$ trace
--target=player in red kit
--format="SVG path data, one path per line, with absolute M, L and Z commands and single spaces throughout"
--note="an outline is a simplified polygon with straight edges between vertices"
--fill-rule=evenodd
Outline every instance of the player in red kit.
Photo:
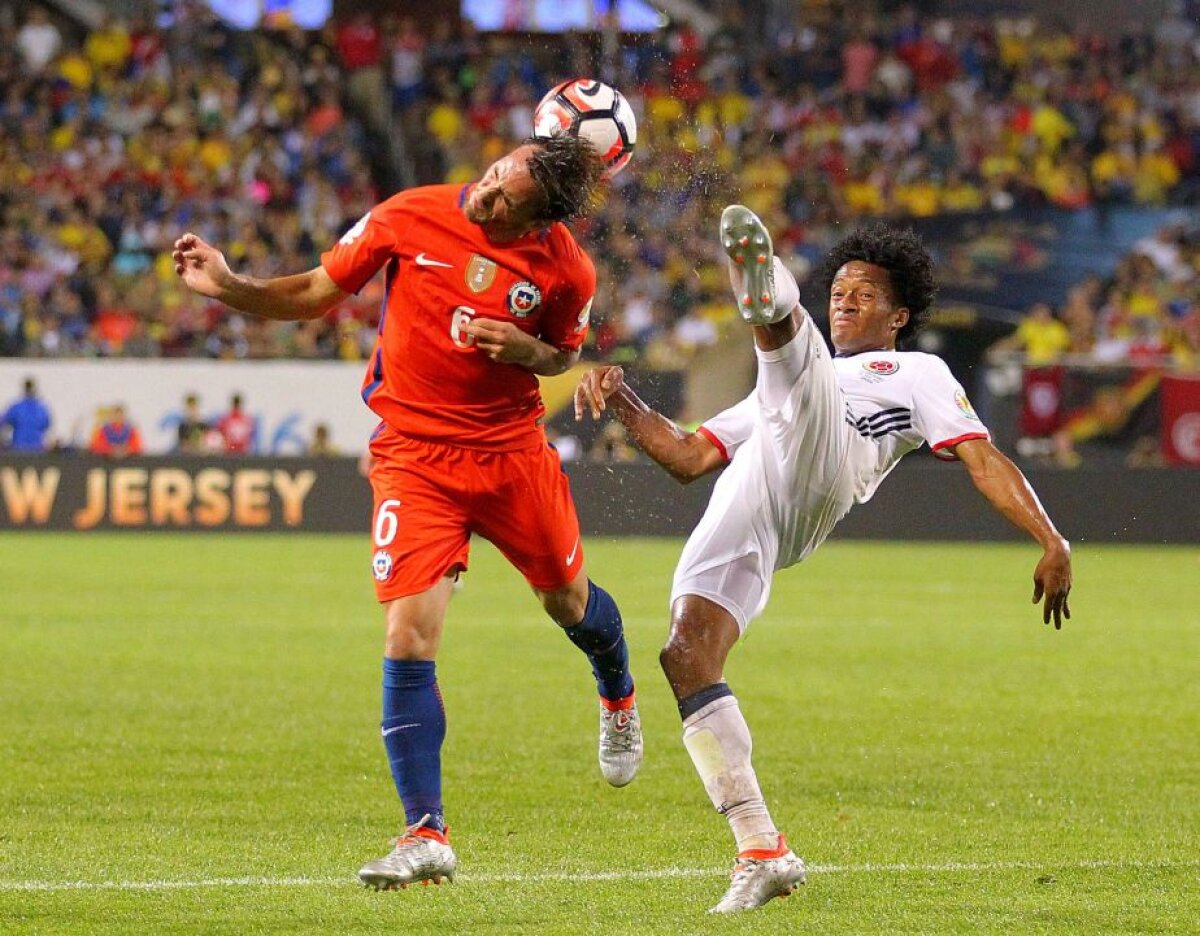
M 498 161 L 475 184 L 429 186 L 401 192 L 367 212 L 308 273 L 262 280 L 230 272 L 221 252 L 189 233 L 175 242 L 175 269 L 189 287 L 244 311 L 275 319 L 319 318 L 384 269 L 387 284 L 377 346 L 368 365 L 361 396 L 382 421 L 371 442 L 374 506 L 372 572 L 386 619 L 382 735 L 408 826 L 391 853 L 360 870 L 362 882 L 382 889 L 453 876 L 456 862 L 443 817 L 440 754 L 446 724 L 434 664 L 453 583 L 467 563 L 471 533 L 490 539 L 525 577 L 549 615 L 590 659 L 600 694 L 600 767 L 605 778 L 616 787 L 631 782 L 642 760 L 642 741 L 621 618 L 613 599 L 586 575 L 578 521 L 565 474 L 538 421 L 544 412 L 536 375 L 559 375 L 576 361 L 587 330 L 596 278 L 593 265 L 561 221 L 585 215 L 594 203 L 602 169 L 593 149 L 575 136 L 528 141 Z

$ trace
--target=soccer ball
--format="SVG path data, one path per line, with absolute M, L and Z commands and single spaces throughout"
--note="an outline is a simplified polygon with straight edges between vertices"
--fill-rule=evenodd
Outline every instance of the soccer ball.
M 636 141 L 636 122 L 631 106 L 617 90 L 602 82 L 586 78 L 577 78 L 562 83 L 550 90 L 537 106 L 534 113 L 534 137 L 545 138 L 557 132 L 565 132 L 585 138 L 597 150 L 609 178 L 619 172 L 630 160 Z

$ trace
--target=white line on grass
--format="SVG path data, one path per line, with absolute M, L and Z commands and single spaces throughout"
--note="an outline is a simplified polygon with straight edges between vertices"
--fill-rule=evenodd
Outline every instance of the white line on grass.
M 817 874 L 863 874 L 982 873 L 1011 870 L 1040 870 L 1045 871 L 1122 869 L 1129 870 L 1146 869 L 1169 870 L 1200 868 L 1199 860 L 1175 861 L 1098 860 L 1062 863 L 1049 859 L 1043 861 L 950 862 L 938 864 L 872 863 L 841 865 L 811 865 L 807 870 Z M 0 892 L 47 892 L 81 890 L 165 891 L 182 889 L 259 887 L 274 888 L 340 886 L 354 883 L 351 877 L 256 877 L 249 876 L 188 880 L 110 881 L 0 881 Z M 546 882 L 553 883 L 575 883 L 708 877 L 717 877 L 727 873 L 727 869 L 673 868 L 587 872 L 549 872 L 463 875 L 459 882 L 469 884 Z

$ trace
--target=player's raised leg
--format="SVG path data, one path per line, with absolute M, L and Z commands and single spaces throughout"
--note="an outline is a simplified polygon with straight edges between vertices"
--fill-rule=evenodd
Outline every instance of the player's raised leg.
M 707 598 L 685 593 L 673 603 L 671 635 L 659 658 L 676 698 L 684 728 L 683 741 L 715 809 L 726 817 L 736 842 L 737 854 L 728 891 L 711 912 L 726 913 L 758 908 L 776 896 L 786 896 L 806 880 L 803 862 L 791 851 L 771 818 L 751 762 L 752 740 L 737 700 L 722 676 L 726 657 L 740 635 L 738 623 L 730 612 Z
M 361 882 L 379 889 L 390 889 L 421 881 L 452 880 L 457 862 L 449 841 L 442 800 L 441 751 L 446 731 L 446 717 L 437 681 L 435 660 L 454 577 L 446 576 L 425 592 L 392 600 L 385 605 L 387 632 L 383 670 L 383 712 L 381 732 L 395 786 L 405 811 L 406 829 L 388 855 L 365 864 L 359 872 Z
M 599 694 L 600 728 L 598 755 L 602 775 L 613 786 L 625 786 L 635 777 L 643 756 L 642 736 L 621 613 L 611 595 L 587 576 L 578 517 L 567 478 L 557 454 L 549 445 L 526 453 L 508 455 L 503 473 L 496 475 L 476 499 L 481 508 L 476 519 L 476 530 L 496 545 L 528 581 L 547 613 L 589 659 Z
M 721 244 L 730 259 L 730 277 L 739 311 L 745 321 L 755 326 L 767 326 L 785 321 L 799 305 L 799 289 L 795 279 L 774 253 L 770 234 L 760 219 L 748 208 L 735 204 L 724 208 L 720 223 Z
M 539 594 L 547 611 L 563 629 L 573 644 L 583 651 L 591 664 L 600 698 L 598 759 L 602 775 L 613 786 L 624 786 L 634 779 L 642 761 L 644 750 L 640 720 L 636 704 L 633 679 L 629 667 L 629 655 L 620 612 L 614 600 L 607 591 L 590 580 L 582 568 L 575 579 L 565 588 Z

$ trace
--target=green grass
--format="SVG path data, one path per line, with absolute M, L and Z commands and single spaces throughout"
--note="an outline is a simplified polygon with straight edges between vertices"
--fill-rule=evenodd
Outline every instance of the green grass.
M 466 587 L 452 602 L 439 669 L 451 727 L 444 755 L 447 805 L 461 870 L 455 886 L 377 895 L 353 883 L 358 864 L 385 851 L 400 819 L 377 732 L 381 622 L 370 591 L 368 542 L 358 537 L 71 536 L 0 535 L 0 933 L 588 933 L 603 934 L 952 932 L 991 933 L 1195 932 L 1200 914 L 1200 554 L 1194 549 L 1079 547 L 1072 621 L 1056 634 L 1029 603 L 1032 547 L 829 543 L 805 566 L 779 575 L 770 607 L 732 657 L 728 672 L 756 738 L 755 765 L 777 821 L 814 870 L 799 896 L 733 920 L 704 915 L 721 893 L 732 848 L 725 822 L 712 811 L 680 743 L 678 718 L 656 662 L 677 541 L 590 541 L 589 566 L 621 603 L 630 636 L 648 747 L 642 776 L 624 791 L 607 788 L 595 768 L 593 687 L 583 659 L 542 615 L 517 574 L 486 544 L 477 545 Z

